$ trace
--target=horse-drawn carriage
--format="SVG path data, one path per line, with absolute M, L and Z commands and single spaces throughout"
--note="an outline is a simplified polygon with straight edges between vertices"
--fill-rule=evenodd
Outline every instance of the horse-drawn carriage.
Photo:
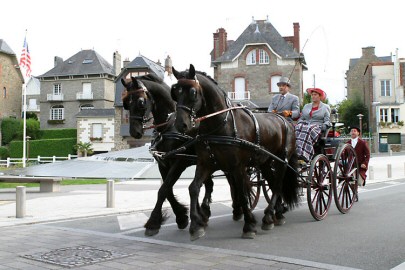
M 190 69 L 180 73 L 173 68 L 173 72 L 178 81 L 170 90 L 171 100 L 167 100 L 167 90 L 162 81 L 150 80 L 143 81 L 139 78 L 132 78 L 132 82 L 122 82 L 127 90 L 123 99 L 125 108 L 130 110 L 131 136 L 141 136 L 150 112 L 154 118 L 154 125 L 162 136 L 154 152 L 163 178 L 163 183 L 158 193 L 158 201 L 146 226 L 146 235 L 153 235 L 157 233 L 165 217 L 162 213 L 162 202 L 167 198 L 172 205 L 179 228 L 184 228 L 189 224 L 184 206 L 177 210 L 179 205 L 174 196 L 172 188 L 186 167 L 196 164 L 195 178 L 189 186 L 190 198 L 190 239 L 194 240 L 204 235 L 210 213 L 209 206 L 212 189 L 212 176 L 215 171 L 222 170 L 226 175 L 232 191 L 234 220 L 240 218 L 243 212 L 245 222 L 242 237 L 253 238 L 256 234 L 256 221 L 252 211 L 259 199 L 261 189 L 269 205 L 265 208 L 261 229 L 266 230 L 284 223 L 282 200 L 290 209 L 298 205 L 300 189 L 306 188 L 309 208 L 313 217 L 318 221 L 325 217 L 330 206 L 333 194 L 338 209 L 343 213 L 349 211 L 355 200 L 357 189 L 358 165 L 354 149 L 348 144 L 339 144 L 335 137 L 322 137 L 315 147 L 316 155 L 308 165 L 299 166 L 295 150 L 295 136 L 294 127 L 278 115 L 270 113 L 255 114 L 243 106 L 233 106 L 221 88 L 207 74 L 198 72 L 190 64 Z M 206 195 L 201 205 L 197 201 L 202 184 L 206 184 Z M 179 139 L 175 133 L 187 134 L 187 139 Z M 188 157 L 189 163 L 183 162 L 179 155 Z M 168 140 L 177 142 L 167 148 Z M 164 94 L 155 89 L 163 89 Z M 165 137 L 167 143 L 161 143 Z

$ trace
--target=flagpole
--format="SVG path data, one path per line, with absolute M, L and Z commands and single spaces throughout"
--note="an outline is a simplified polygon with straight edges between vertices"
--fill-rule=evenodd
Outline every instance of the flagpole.
M 26 158 L 27 160 L 26 153 L 26 106 L 26 88 L 25 77 L 24 75 L 23 93 L 23 168 L 27 167 L 26 166 Z
M 23 76 L 24 83 L 23 84 L 23 168 L 27 167 L 26 166 L 26 125 L 26 84 L 26 73 L 22 72 Z M 27 30 L 26 31 L 24 41 L 24 46 L 26 42 Z M 28 53 L 26 48 L 26 55 Z

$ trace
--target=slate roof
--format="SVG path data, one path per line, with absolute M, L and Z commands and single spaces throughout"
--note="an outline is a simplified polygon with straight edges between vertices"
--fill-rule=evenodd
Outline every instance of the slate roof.
M 390 56 L 385 56 L 381 57 L 376 57 L 382 62 L 392 62 L 392 57 Z M 357 62 L 361 59 L 359 58 L 351 58 L 349 62 L 349 69 L 357 64 Z
M 296 52 L 290 44 L 283 38 L 269 21 L 265 20 L 258 20 L 249 25 L 239 37 L 233 43 L 229 44 L 228 50 L 220 57 L 212 63 L 221 62 L 231 62 L 241 53 L 243 49 L 246 45 L 257 44 L 268 44 L 273 51 L 282 58 L 299 58 L 300 54 Z
M 76 54 L 64 61 L 64 62 L 57 65 L 52 69 L 42 75 L 37 77 L 48 77 L 59 76 L 76 75 L 101 74 L 110 74 L 115 76 L 113 66 L 109 63 L 101 56 L 97 52 L 93 50 L 82 50 Z
M 116 81 L 120 80 L 122 76 L 122 74 L 126 73 L 127 70 L 146 69 L 150 70 L 163 80 L 164 78 L 164 67 L 163 67 L 155 62 L 142 55 L 139 55 L 133 60 L 124 67 L 117 78 Z
M 112 109 L 84 109 L 79 112 L 76 116 L 78 118 L 95 117 L 99 117 L 101 118 L 106 117 L 110 117 L 115 115 L 115 109 L 111 108 Z
M 15 53 L 13 51 L 6 42 L 2 39 L 0 39 L 0 52 L 7 53 L 5 54 L 15 55 Z

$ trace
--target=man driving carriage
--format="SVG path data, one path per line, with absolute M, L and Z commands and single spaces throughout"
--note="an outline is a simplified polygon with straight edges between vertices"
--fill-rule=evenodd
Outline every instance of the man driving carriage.
M 290 122 L 299 117 L 300 111 L 299 102 L 299 98 L 295 95 L 289 93 L 291 85 L 288 78 L 282 76 L 277 84 L 280 94 L 274 95 L 267 111 L 275 113 L 282 115 Z

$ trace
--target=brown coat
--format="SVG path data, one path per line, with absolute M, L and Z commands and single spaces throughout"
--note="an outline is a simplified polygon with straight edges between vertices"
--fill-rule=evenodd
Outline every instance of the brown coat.
M 370 157 L 370 151 L 368 146 L 366 142 L 363 140 L 359 138 L 358 137 L 358 141 L 356 145 L 355 150 L 359 166 L 361 175 L 364 180 L 363 186 L 364 186 L 366 181 L 365 181 L 367 176 L 366 173 L 368 169 L 368 165 Z M 366 165 L 366 168 L 361 168 L 362 163 Z M 351 144 L 351 140 L 350 140 L 346 142 L 349 144 Z

